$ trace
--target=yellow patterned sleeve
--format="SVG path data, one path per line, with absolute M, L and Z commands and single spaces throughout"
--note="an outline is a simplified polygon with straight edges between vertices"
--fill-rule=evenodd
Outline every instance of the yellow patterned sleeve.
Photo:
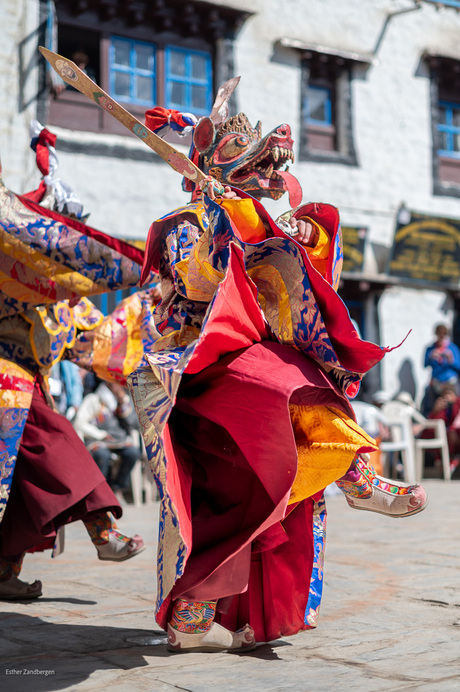
M 329 254 L 331 246 L 331 240 L 325 229 L 319 224 L 308 217 L 302 217 L 302 220 L 312 224 L 317 231 L 318 235 L 317 241 L 314 247 L 305 247 L 311 262 L 315 269 L 324 276 L 325 276 Z
M 252 200 L 248 198 L 239 200 L 227 199 L 222 200 L 221 206 L 227 213 L 236 227 L 243 242 L 248 243 L 256 243 L 260 242 L 266 238 L 266 229 L 261 219 L 257 213 Z

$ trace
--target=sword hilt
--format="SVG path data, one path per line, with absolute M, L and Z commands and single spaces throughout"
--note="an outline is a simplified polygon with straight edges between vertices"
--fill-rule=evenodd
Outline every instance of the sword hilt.
M 209 191 L 211 188 L 215 196 L 221 196 L 224 194 L 225 188 L 222 184 L 212 177 L 211 176 L 207 176 L 197 183 L 197 184 L 201 192 L 206 193 L 209 197 Z

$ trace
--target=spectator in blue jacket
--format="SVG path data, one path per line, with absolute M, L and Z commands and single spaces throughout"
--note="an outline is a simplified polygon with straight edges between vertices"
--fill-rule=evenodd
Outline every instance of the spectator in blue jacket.
M 447 385 L 454 385 L 458 390 L 458 384 L 460 369 L 460 351 L 458 347 L 449 340 L 448 329 L 444 324 L 438 324 L 435 329 L 436 341 L 426 349 L 425 355 L 424 366 L 432 368 L 432 374 L 430 384 L 425 394 L 425 398 L 423 406 L 423 412 L 426 417 L 430 413 L 435 400 L 442 392 L 443 388 Z

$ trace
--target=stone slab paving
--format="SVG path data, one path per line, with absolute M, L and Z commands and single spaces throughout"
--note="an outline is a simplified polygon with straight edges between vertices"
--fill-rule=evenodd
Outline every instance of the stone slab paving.
M 44 597 L 32 603 L 0 603 L 0 691 L 5 692 L 51 692 L 59 690 L 126 692 L 130 691 L 165 692 L 182 689 L 191 692 L 312 692 L 352 690 L 362 692 L 423 690 L 427 692 L 460 692 L 460 482 L 426 481 L 431 501 L 426 511 L 409 519 L 398 520 L 349 509 L 342 495 L 328 497 L 328 533 L 326 553 L 324 598 L 318 629 L 262 646 L 246 656 L 231 654 L 170 654 L 166 651 L 164 635 L 154 624 L 156 506 L 127 507 L 121 525 L 127 532 L 143 534 L 149 549 L 132 560 L 119 564 L 99 562 L 82 524 L 68 527 L 65 553 L 53 561 L 47 553 L 27 556 L 23 571 L 24 579 L 41 578 L 44 583 Z

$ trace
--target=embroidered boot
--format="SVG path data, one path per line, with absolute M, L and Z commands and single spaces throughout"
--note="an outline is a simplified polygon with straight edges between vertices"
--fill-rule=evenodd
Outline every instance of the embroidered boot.
M 99 512 L 84 520 L 84 524 L 97 551 L 99 560 L 120 562 L 131 558 L 146 549 L 142 538 L 137 534 L 131 538 L 119 532 L 115 521 L 108 512 Z
M 409 516 L 422 511 L 427 505 L 428 501 L 426 492 L 421 485 L 411 485 L 384 478 L 377 474 L 369 462 L 369 454 L 357 454 L 346 474 L 335 483 L 343 491 L 349 506 L 355 509 L 371 511 L 397 518 Z
M 217 601 L 186 601 L 178 598 L 175 603 L 170 623 L 168 625 L 168 636 L 167 649 L 172 652 L 180 653 L 191 652 L 223 652 L 231 650 L 245 652 L 255 649 L 256 643 L 253 629 L 248 625 L 234 633 L 214 622 Z
M 23 581 L 18 578 L 21 570 L 24 557 L 24 553 L 14 556 L 0 557 L 0 600 L 10 601 L 19 600 L 29 600 L 37 598 L 42 595 L 42 585 L 41 581 L 37 580 L 32 583 L 28 583 Z

